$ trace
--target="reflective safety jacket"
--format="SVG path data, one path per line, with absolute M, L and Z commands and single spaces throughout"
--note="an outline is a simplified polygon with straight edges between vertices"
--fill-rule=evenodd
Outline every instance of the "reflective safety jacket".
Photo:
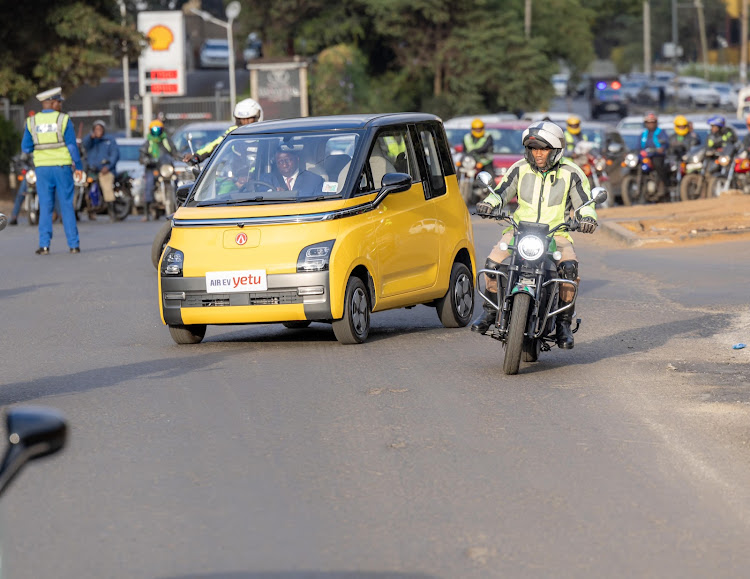
M 587 177 L 577 165 L 568 159 L 563 158 L 554 168 L 544 173 L 533 167 L 523 158 L 512 165 L 496 188 L 484 201 L 495 207 L 517 195 L 518 205 L 513 217 L 516 222 L 528 221 L 548 224 L 552 228 L 565 221 L 571 208 L 576 209 L 591 199 L 590 185 Z M 597 218 L 596 213 L 593 204 L 581 209 L 579 216 Z M 561 235 L 572 241 L 568 233 L 560 231 L 554 235 Z
M 400 153 L 406 153 L 406 144 L 402 138 L 398 138 L 391 136 L 385 136 L 384 139 L 387 149 L 386 153 L 392 159 L 396 159 Z
M 69 122 L 69 115 L 56 111 L 38 113 L 27 119 L 26 127 L 33 141 L 33 157 L 35 166 L 56 166 L 73 165 L 73 160 L 64 138 L 64 134 Z
M 564 133 L 566 144 L 564 155 L 571 156 L 573 153 L 576 144 L 581 141 L 587 141 L 587 137 L 583 134 L 575 135 L 566 130 Z
M 640 143 L 641 145 L 641 149 L 646 149 L 650 147 L 659 149 L 668 145 L 668 137 L 665 131 L 658 127 L 653 131 L 649 131 L 647 128 L 642 131 Z
M 735 144 L 737 141 L 736 133 L 729 127 L 723 127 L 719 132 L 715 134 L 709 131 L 706 144 L 708 149 L 714 149 L 721 148 L 729 144 Z
M 494 144 L 492 136 L 485 132 L 483 136 L 477 139 L 471 133 L 467 133 L 463 138 L 464 149 L 466 153 L 474 153 L 477 158 L 477 161 L 482 163 L 484 166 L 491 165 L 493 160 L 492 155 Z
M 175 147 L 169 138 L 163 134 L 157 137 L 149 134 L 145 142 L 141 147 L 139 151 L 140 163 L 146 166 L 154 167 L 158 165 L 162 156 L 169 156 L 175 160 L 179 159 Z
M 202 160 L 210 156 L 213 151 L 223 140 L 230 132 L 237 128 L 237 125 L 233 125 L 226 130 L 223 134 L 196 151 L 196 155 L 200 157 Z

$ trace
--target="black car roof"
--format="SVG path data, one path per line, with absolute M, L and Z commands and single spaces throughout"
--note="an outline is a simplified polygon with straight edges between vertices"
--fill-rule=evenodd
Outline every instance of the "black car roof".
M 241 126 L 234 130 L 233 134 L 244 134 L 310 131 L 327 130 L 354 130 L 408 123 L 431 121 L 440 121 L 439 117 L 430 114 L 420 113 L 386 113 L 388 114 L 349 115 L 314 117 L 310 117 L 265 121 L 248 125 Z

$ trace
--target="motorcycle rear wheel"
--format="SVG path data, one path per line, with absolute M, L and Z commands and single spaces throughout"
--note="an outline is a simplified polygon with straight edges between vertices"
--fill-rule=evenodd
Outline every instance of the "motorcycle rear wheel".
M 702 177 L 700 173 L 691 173 L 683 177 L 680 187 L 680 196 L 682 201 L 688 201 L 706 197 L 706 182 L 702 181 Z
M 524 334 L 526 327 L 531 298 L 530 294 L 522 293 L 517 293 L 513 301 L 511 319 L 507 336 L 505 353 L 503 365 L 503 370 L 506 375 L 513 375 L 517 374 L 519 369 L 524 340 Z

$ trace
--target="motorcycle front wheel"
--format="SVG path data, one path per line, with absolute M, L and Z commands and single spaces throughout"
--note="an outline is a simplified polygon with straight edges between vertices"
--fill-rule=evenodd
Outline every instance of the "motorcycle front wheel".
M 537 339 L 529 338 L 525 337 L 523 341 L 522 355 L 522 360 L 525 362 L 537 362 L 541 347 L 541 340 Z
M 623 205 L 630 206 L 639 202 L 638 181 L 636 176 L 629 175 L 624 177 L 621 183 L 621 190 L 620 192 Z
M 115 217 L 117 221 L 123 221 L 132 212 L 133 202 L 133 198 L 129 195 L 124 194 L 116 197 L 114 203 L 114 207 Z
M 718 197 L 724 192 L 732 188 L 730 184 L 727 179 L 719 177 L 713 177 L 708 180 L 706 190 L 707 188 L 707 197 Z
M 507 336 L 503 368 L 504 373 L 508 375 L 513 375 L 517 374 L 519 369 L 529 308 L 530 306 L 531 296 L 526 293 L 518 293 L 513 300 L 511 319 Z
M 706 197 L 706 184 L 700 173 L 691 173 L 683 177 L 680 188 L 680 196 L 682 201 L 694 200 Z
M 28 213 L 29 225 L 36 226 L 39 221 L 39 209 L 38 198 L 35 192 L 32 194 L 27 194 L 26 198 L 28 203 Z

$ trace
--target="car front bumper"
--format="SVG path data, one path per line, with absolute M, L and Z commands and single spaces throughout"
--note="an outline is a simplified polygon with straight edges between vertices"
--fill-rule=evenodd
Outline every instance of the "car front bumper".
M 271 323 L 302 320 L 330 320 L 332 316 L 329 286 L 329 271 L 288 274 L 270 274 L 267 278 L 267 291 L 251 292 L 210 293 L 206 291 L 206 277 L 179 277 L 161 276 L 161 303 L 164 322 L 169 325 Z

